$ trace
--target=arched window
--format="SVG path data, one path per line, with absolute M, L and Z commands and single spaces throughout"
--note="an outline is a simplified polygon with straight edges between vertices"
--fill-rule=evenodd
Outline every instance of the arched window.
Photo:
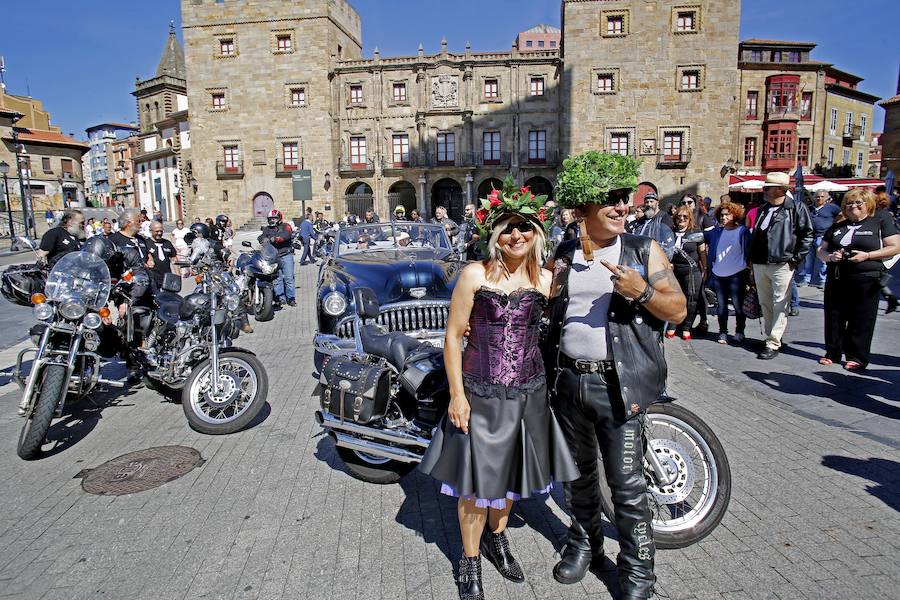
M 160 118 L 159 104 L 158 102 L 154 102 L 154 107 L 155 121 L 159 121 L 161 117 Z

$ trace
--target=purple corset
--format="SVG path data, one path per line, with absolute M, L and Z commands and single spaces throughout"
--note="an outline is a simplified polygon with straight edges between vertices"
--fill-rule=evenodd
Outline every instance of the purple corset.
M 545 296 L 535 289 L 521 289 L 509 294 L 483 286 L 476 292 L 470 318 L 470 333 L 463 357 L 463 375 L 476 383 L 509 386 L 522 386 L 545 372 L 538 344 L 540 323 L 546 302 Z

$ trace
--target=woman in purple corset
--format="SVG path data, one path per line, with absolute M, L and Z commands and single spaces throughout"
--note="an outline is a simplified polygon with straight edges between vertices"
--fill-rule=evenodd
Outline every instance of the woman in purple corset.
M 483 552 L 505 578 L 519 583 L 525 580 L 523 571 L 511 553 L 505 531 L 513 501 L 549 491 L 551 481 L 571 481 L 579 475 L 547 400 L 544 365 L 538 347 L 540 323 L 550 289 L 552 274 L 541 267 L 551 215 L 542 209 L 546 196 L 535 197 L 526 187 L 517 191 L 508 179 L 502 192 L 495 189 L 477 213 L 481 240 L 487 240 L 487 260 L 469 264 L 462 272 L 453 292 L 443 354 L 452 395 L 447 417 L 437 430 L 419 469 L 443 482 L 441 492 L 458 498 L 458 516 L 463 544 L 458 581 L 461 600 L 483 599 L 480 556 Z M 468 342 L 464 353 L 460 347 L 468 328 Z

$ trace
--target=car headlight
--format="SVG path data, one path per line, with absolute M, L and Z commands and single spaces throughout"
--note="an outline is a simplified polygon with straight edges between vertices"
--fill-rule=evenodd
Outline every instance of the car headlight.
M 229 312 L 235 312 L 239 308 L 241 300 L 239 295 L 234 295 L 230 294 L 226 296 L 225 301 L 226 307 Z
M 99 314 L 95 313 L 87 313 L 84 318 L 83 323 L 85 327 L 91 329 L 95 329 L 99 328 L 102 323 L 102 320 Z
M 259 268 L 262 273 L 268 275 L 274 273 L 277 268 L 278 264 L 264 261 L 259 261 Z
M 65 302 L 60 305 L 59 310 L 60 314 L 66 319 L 71 320 L 75 320 L 80 318 L 86 313 L 86 307 L 82 303 L 74 301 L 68 301 L 70 302 Z
M 343 294 L 335 291 L 330 293 L 324 298 L 323 305 L 323 310 L 329 315 L 334 316 L 338 316 L 344 313 L 348 306 L 347 301 Z
M 43 303 L 35 306 L 33 312 L 35 318 L 41 321 L 47 321 L 53 318 L 54 311 L 53 306 L 47 303 Z

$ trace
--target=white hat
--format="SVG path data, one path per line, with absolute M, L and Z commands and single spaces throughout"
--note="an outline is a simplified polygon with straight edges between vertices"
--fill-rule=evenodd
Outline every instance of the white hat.
M 766 179 L 762 187 L 779 187 L 790 188 L 790 177 L 787 173 L 779 172 L 771 172 L 766 175 Z

